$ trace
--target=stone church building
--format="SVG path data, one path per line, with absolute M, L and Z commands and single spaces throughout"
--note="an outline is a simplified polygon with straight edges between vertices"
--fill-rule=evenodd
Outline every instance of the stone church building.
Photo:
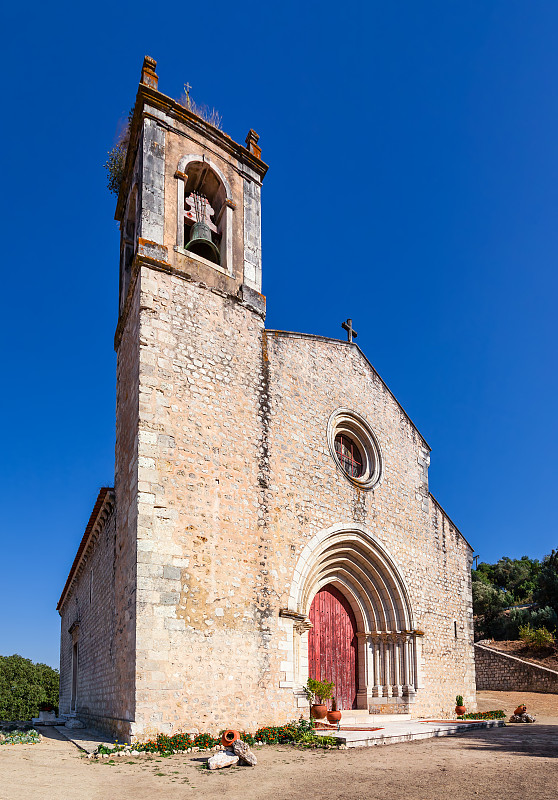
M 458 692 L 475 709 L 475 680 L 472 638 L 471 547 L 428 490 L 429 446 L 352 337 L 348 322 L 349 341 L 265 328 L 265 299 L 261 292 L 260 190 L 267 170 L 253 130 L 243 146 L 159 90 L 154 60 L 146 57 L 136 100 L 123 179 L 115 213 L 121 229 L 119 314 L 115 337 L 117 361 L 115 484 L 100 491 L 58 605 L 61 621 L 60 711 L 124 739 L 182 730 L 218 731 L 228 726 L 249 730 L 299 717 L 308 707 L 302 688 L 309 676 L 334 681 L 338 707 L 362 714 L 405 713 L 414 717 L 451 715 Z

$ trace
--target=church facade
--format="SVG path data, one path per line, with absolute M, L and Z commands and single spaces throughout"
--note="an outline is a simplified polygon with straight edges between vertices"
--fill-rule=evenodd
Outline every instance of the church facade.
M 471 583 L 472 548 L 428 490 L 429 446 L 355 342 L 265 329 L 265 299 L 261 293 L 260 192 L 266 169 L 254 130 L 243 147 L 159 90 L 154 60 L 144 59 L 116 215 L 121 227 L 119 320 L 116 328 L 117 376 L 115 483 L 101 490 L 58 604 L 61 621 L 60 711 L 126 739 L 184 730 L 216 731 L 229 726 L 247 730 L 296 718 L 308 708 L 303 688 L 308 676 L 333 682 L 338 708 L 373 713 L 409 713 L 414 717 L 452 715 L 456 694 L 462 694 L 469 709 L 475 708 Z

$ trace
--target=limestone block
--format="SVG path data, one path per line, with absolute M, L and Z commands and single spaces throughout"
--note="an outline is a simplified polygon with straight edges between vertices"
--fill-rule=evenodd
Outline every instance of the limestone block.
M 71 718 L 66 721 L 65 726 L 66 727 L 70 729 L 75 729 L 84 728 L 85 726 L 83 722 L 76 718 Z
M 237 738 L 233 745 L 233 751 L 240 759 L 241 763 L 251 766 L 257 765 L 257 757 L 251 750 L 247 743 Z
M 220 751 L 208 759 L 208 766 L 210 770 L 220 769 L 238 764 L 239 760 L 238 756 L 227 751 Z

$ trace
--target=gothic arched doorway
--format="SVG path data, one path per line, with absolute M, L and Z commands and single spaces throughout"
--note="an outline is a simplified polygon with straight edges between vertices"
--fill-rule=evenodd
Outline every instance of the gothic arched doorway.
M 347 709 L 357 708 L 357 682 L 358 666 L 357 627 L 354 612 L 344 595 L 330 583 L 320 589 L 316 594 L 310 607 L 309 618 L 313 626 L 309 631 L 308 640 L 309 676 L 315 680 L 331 681 L 335 684 L 333 692 L 339 709 Z

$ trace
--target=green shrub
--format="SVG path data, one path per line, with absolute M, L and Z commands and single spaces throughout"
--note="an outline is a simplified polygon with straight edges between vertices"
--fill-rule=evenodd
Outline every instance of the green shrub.
M 59 699 L 59 671 L 41 663 L 35 663 L 18 655 L 0 656 L 0 719 L 9 720 L 28 720 L 39 715 L 41 704 L 50 704 L 57 710 Z
M 334 682 L 320 681 L 309 678 L 308 679 L 305 689 L 306 696 L 311 704 L 313 703 L 315 699 L 324 701 L 332 698 Z
M 156 739 L 134 745 L 133 749 L 144 752 L 157 752 L 163 754 L 168 754 L 175 750 L 182 751 L 192 746 L 192 742 L 188 734 L 184 733 L 178 733 L 172 736 L 164 734 L 159 734 Z M 120 745 L 116 744 L 116 746 L 105 752 L 113 752 L 124 747 Z M 201 736 L 207 736 L 207 734 L 201 734 Z M 200 747 L 206 745 L 196 745 Z
M 545 626 L 535 629 L 529 624 L 520 626 L 519 631 L 519 639 L 528 647 L 535 649 L 545 649 L 553 647 L 554 643 L 554 638 L 552 634 Z
M 210 734 L 204 733 L 196 735 L 193 741 L 193 745 L 202 748 L 208 748 L 216 745 L 220 743 L 220 739 L 212 737 Z
M 268 744 L 299 744 L 305 746 L 321 747 L 330 746 L 337 746 L 339 742 L 336 737 L 328 736 L 316 736 L 314 725 L 313 721 L 309 721 L 301 718 L 299 721 L 289 723 L 283 726 L 269 726 L 259 729 L 254 735 L 255 742 L 264 742 Z
M 494 711 L 481 712 L 469 713 L 459 716 L 458 719 L 467 720 L 465 719 L 478 720 L 503 719 L 507 716 L 503 710 L 492 710 Z
M 35 744 L 39 743 L 40 739 L 39 733 L 36 730 L 32 729 L 27 731 L 20 731 L 16 730 L 6 734 L 4 739 L 0 741 L 0 745 L 19 744 Z

